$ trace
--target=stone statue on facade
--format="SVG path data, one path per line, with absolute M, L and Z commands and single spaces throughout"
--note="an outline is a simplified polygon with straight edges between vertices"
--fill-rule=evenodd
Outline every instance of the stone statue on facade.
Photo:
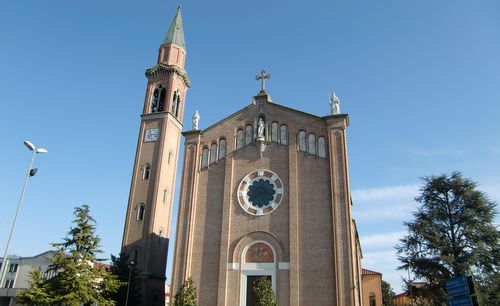
M 334 91 L 330 96 L 330 100 L 331 112 L 332 115 L 340 114 L 340 101 L 338 97 L 336 95 Z
M 264 121 L 262 117 L 260 117 L 257 126 L 257 138 L 260 139 L 265 138 L 265 133 L 264 135 L 265 129 L 265 125 Z
M 195 130 L 199 130 L 198 124 L 199 122 L 200 116 L 198 112 L 199 111 L 196 111 L 192 118 L 192 129 Z

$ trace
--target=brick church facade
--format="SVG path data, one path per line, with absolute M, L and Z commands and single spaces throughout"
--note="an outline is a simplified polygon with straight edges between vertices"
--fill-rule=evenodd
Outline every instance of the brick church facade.
M 179 208 L 173 264 L 172 293 L 176 292 L 189 276 L 198 290 L 198 305 L 254 305 L 252 283 L 261 276 L 270 279 L 279 305 L 361 305 L 361 252 L 351 211 L 346 135 L 349 119 L 347 114 L 313 115 L 273 102 L 263 83 L 267 74 L 262 73 L 262 89 L 253 98 L 249 105 L 203 130 L 197 129 L 197 122 L 193 122 L 193 129 L 181 132 L 186 91 L 190 84 L 184 66 L 186 55 L 181 17 L 179 9 L 160 49 L 158 64 L 146 72 L 148 84 L 138 143 L 122 249 L 137 262 L 146 299 L 145 305 L 161 305 L 173 195 L 181 133 L 184 137 L 182 175 L 180 183 Z

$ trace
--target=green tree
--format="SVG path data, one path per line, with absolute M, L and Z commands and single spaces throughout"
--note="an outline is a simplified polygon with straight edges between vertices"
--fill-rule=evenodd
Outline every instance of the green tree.
M 500 255 L 499 245 L 500 233 L 493 224 L 496 204 L 488 199 L 484 193 L 476 189 L 477 185 L 474 181 L 463 177 L 460 172 L 454 172 L 449 176 L 445 175 L 424 177 L 420 195 L 415 200 L 421 204 L 414 214 L 414 220 L 405 223 L 409 233 L 401 239 L 399 244 L 396 248 L 398 252 L 398 259 L 403 263 L 398 269 L 411 271 L 415 278 L 424 280 L 429 284 L 420 290 L 415 290 L 414 294 L 424 297 L 435 305 L 445 305 L 447 300 L 444 286 L 447 279 L 461 275 L 472 275 L 480 283 L 478 287 L 488 291 L 487 286 L 480 285 L 484 280 L 498 274 Z M 485 300 L 486 305 L 499 305 L 500 301 L 493 296 L 494 300 Z M 483 292 L 483 297 L 491 296 Z
M 392 299 L 395 295 L 395 293 L 389 283 L 383 280 L 382 281 L 381 285 L 382 289 L 382 302 L 384 306 L 392 306 L 393 304 Z
M 95 221 L 89 214 L 89 205 L 84 205 L 76 207 L 74 213 L 75 219 L 71 228 L 63 242 L 51 244 L 56 248 L 56 254 L 50 259 L 51 263 L 47 271 L 56 275 L 50 278 L 44 278 L 40 271 L 31 271 L 30 288 L 17 294 L 18 301 L 26 304 L 47 305 L 52 304 L 76 306 L 81 304 L 90 305 L 96 301 L 100 305 L 115 305 L 114 301 L 107 298 L 111 292 L 116 291 L 121 284 L 116 278 L 102 266 L 94 267 L 94 262 L 103 261 L 95 256 L 102 252 L 99 248 L 100 239 L 95 233 Z
M 193 282 L 191 278 L 187 279 L 176 294 L 174 300 L 174 305 L 177 306 L 196 306 L 197 304 L 197 294 L 196 287 L 194 287 Z
M 256 294 L 256 305 L 259 306 L 276 306 L 277 304 L 275 295 L 272 289 L 272 285 L 270 281 L 267 277 L 261 277 L 255 281 L 254 286 L 254 290 Z
M 138 275 L 138 271 L 135 264 L 131 261 L 126 253 L 121 252 L 118 257 L 111 255 L 112 265 L 109 272 L 113 273 L 122 284 L 120 288 L 115 292 L 110 294 L 110 298 L 115 301 L 117 306 L 125 305 L 126 298 L 127 292 L 127 286 L 129 290 L 128 305 L 140 305 L 142 301 L 142 297 L 140 291 L 139 285 L 136 280 Z M 130 284 L 128 283 L 130 278 Z

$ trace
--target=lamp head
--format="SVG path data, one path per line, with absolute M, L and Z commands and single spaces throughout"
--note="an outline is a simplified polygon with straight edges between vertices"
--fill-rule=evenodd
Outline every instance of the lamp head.
M 35 151 L 36 148 L 35 147 L 30 141 L 24 141 L 24 144 L 29 150 L 34 151 Z
M 37 173 L 38 169 L 38 168 L 32 168 L 31 170 L 30 168 L 29 175 L 31 177 L 33 176 Z
M 38 148 L 37 150 L 36 148 L 36 153 L 48 153 L 48 150 L 43 148 Z

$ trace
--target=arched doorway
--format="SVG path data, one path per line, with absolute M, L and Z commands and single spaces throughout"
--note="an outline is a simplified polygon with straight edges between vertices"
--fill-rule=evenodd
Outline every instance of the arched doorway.
M 253 283 L 261 277 L 266 277 L 271 281 L 273 290 L 276 292 L 276 253 L 273 247 L 265 241 L 257 240 L 245 247 L 242 253 L 241 264 L 241 286 L 240 291 L 241 301 L 240 306 L 254 306 L 256 297 L 253 288 Z

